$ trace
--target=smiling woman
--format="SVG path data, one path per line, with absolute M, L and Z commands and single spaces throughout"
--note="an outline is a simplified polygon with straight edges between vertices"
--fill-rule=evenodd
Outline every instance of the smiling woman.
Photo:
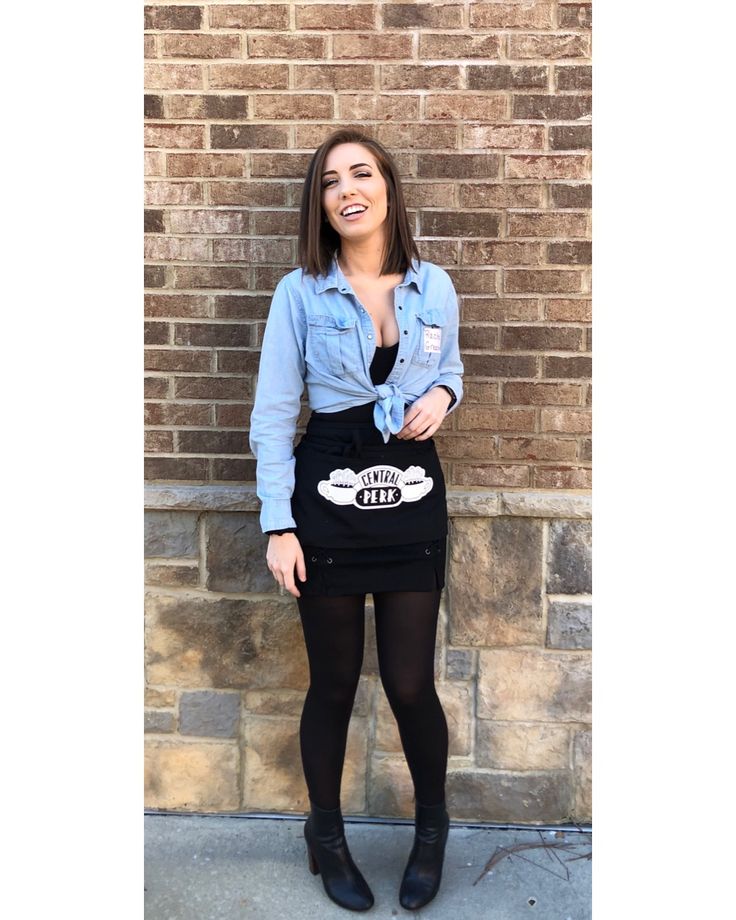
M 462 397 L 457 297 L 447 272 L 421 259 L 413 239 L 397 170 L 389 153 L 371 137 L 347 129 L 331 135 L 315 153 L 307 171 L 301 203 L 298 269 L 286 276 L 277 286 L 265 330 L 249 440 L 257 462 L 257 493 L 262 502 L 261 525 L 270 537 L 265 561 L 279 585 L 296 597 L 309 660 L 310 682 L 300 721 L 300 746 L 311 811 L 304 828 L 310 871 L 320 874 L 328 897 L 345 908 L 363 911 L 373 905 L 373 895 L 347 849 L 340 807 L 340 791 L 347 732 L 362 664 L 366 593 L 373 593 L 380 678 L 396 720 L 416 794 L 416 835 L 400 888 L 401 906 L 415 910 L 432 900 L 439 887 L 450 819 L 444 802 L 449 728 L 434 685 L 435 640 L 444 579 L 448 519 L 443 471 L 432 436 Z M 294 449 L 293 442 L 305 382 L 312 411 L 305 432 Z

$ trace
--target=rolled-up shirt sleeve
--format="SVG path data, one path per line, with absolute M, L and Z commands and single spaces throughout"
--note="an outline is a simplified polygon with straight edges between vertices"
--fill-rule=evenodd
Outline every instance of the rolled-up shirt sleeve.
M 295 479 L 294 438 L 304 389 L 306 324 L 303 306 L 297 292 L 282 278 L 274 292 L 263 337 L 254 405 L 250 419 L 249 445 L 256 460 L 256 493 L 261 502 L 260 524 L 263 532 L 297 526 L 290 509 Z
M 438 366 L 438 376 L 431 386 L 447 385 L 455 392 L 456 400 L 448 410 L 448 414 L 456 409 L 462 400 L 463 392 L 462 376 L 464 372 L 464 366 L 460 357 L 459 344 L 459 309 L 458 300 L 454 285 L 450 281 L 445 303 L 445 309 L 447 321 L 443 328 L 440 349 L 440 358 Z

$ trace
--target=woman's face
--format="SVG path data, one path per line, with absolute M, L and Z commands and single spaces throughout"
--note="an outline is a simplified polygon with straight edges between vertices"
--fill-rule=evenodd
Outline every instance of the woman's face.
M 327 219 L 340 236 L 349 239 L 362 239 L 382 228 L 388 213 L 387 185 L 376 164 L 375 158 L 367 148 L 357 143 L 345 143 L 333 147 L 329 152 L 323 167 L 323 174 L 320 178 L 321 186 L 321 202 Z M 358 216 L 351 218 L 342 216 L 342 212 L 349 204 L 359 204 L 365 206 L 365 210 Z

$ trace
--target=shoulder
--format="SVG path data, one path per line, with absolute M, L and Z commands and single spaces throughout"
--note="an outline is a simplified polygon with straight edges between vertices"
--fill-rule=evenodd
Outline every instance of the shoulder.
M 419 266 L 418 274 L 423 288 L 425 284 L 431 286 L 435 289 L 439 288 L 445 290 L 449 290 L 453 285 L 452 280 L 448 272 L 437 264 L 428 261 L 422 260 Z

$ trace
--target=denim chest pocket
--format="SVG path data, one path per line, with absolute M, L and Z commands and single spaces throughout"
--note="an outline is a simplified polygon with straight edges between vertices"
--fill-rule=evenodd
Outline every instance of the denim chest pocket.
M 312 315 L 307 317 L 306 361 L 317 368 L 328 371 L 335 375 L 354 373 L 360 368 L 362 359 L 356 318 L 342 317 L 330 315 Z
M 443 338 L 447 331 L 447 319 L 444 311 L 435 307 L 425 307 L 416 314 L 416 343 L 412 357 L 412 363 L 425 367 L 433 367 L 439 363 L 440 353 L 443 343 Z

